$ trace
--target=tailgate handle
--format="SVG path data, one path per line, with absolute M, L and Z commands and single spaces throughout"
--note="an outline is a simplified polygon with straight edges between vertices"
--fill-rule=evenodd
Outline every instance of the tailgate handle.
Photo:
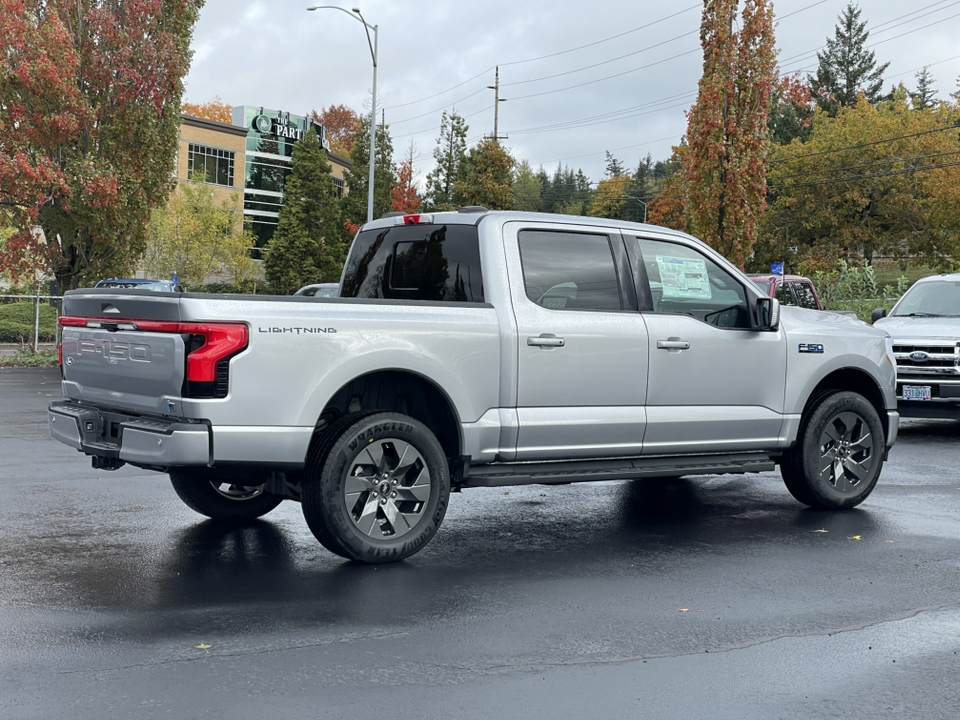
M 537 337 L 527 337 L 527 346 L 554 347 L 563 347 L 565 344 L 565 340 L 548 333 L 544 333 Z

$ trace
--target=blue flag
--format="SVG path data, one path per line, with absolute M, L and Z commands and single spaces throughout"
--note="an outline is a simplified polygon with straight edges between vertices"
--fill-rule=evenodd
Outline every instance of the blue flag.
M 179 284 L 179 280 L 177 272 L 174 272 L 173 278 L 172 281 L 173 284 Z M 782 275 L 782 270 L 781 273 Z
M 782 262 L 776 263 L 772 263 L 770 267 L 771 267 L 771 272 L 776 275 L 784 275 L 784 262 L 780 261 Z

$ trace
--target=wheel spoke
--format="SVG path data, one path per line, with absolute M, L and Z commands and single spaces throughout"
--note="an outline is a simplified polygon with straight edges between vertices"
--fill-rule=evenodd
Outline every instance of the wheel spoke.
M 827 473 L 835 463 L 837 459 L 836 447 L 832 447 L 823 453 L 822 452 L 819 470 L 820 477 L 823 477 L 825 473 Z
M 403 534 L 410 530 L 412 526 L 405 515 L 400 512 L 394 501 L 388 501 L 384 508 L 384 513 L 394 532 L 398 536 Z
M 859 462 L 849 457 L 843 461 L 844 469 L 854 476 L 855 480 L 855 484 L 865 479 L 869 471 L 869 467 L 865 466 L 869 459 L 865 459 L 863 462 Z
M 377 518 L 378 502 L 375 496 L 371 495 L 368 499 L 359 518 L 356 521 L 357 526 L 360 531 L 369 536 L 373 536 L 373 529 Z
M 838 427 L 838 423 L 840 420 L 840 416 L 830 421 L 823 430 L 823 436 L 831 443 L 835 445 L 842 441 L 844 432 L 842 427 Z
M 851 451 L 860 450 L 866 451 L 872 449 L 872 437 L 870 433 L 864 429 L 863 435 L 856 441 L 851 443 L 850 446 Z
M 419 484 L 409 487 L 399 487 L 397 490 L 398 496 L 404 500 L 411 500 L 425 503 L 429 500 L 431 489 L 429 482 L 429 477 L 425 484 Z
M 383 468 L 383 457 L 384 453 L 382 443 L 372 443 L 365 447 L 359 456 L 357 461 L 363 464 L 371 464 L 379 473 Z M 363 462 L 362 457 L 367 456 L 369 463 Z
M 348 497 L 357 495 L 363 492 L 369 491 L 375 487 L 375 479 L 369 476 L 357 475 L 348 475 L 345 481 L 344 492 Z

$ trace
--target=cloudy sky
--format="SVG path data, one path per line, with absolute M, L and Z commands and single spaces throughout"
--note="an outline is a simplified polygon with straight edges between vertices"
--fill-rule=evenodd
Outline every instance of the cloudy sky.
M 514 157 L 553 170 L 559 162 L 584 171 L 594 182 L 602 178 L 607 150 L 632 169 L 645 154 L 665 160 L 686 129 L 685 112 L 695 100 L 702 62 L 698 36 L 702 2 L 687 0 L 473 0 L 355 0 L 368 23 L 380 25 L 378 99 L 390 127 L 398 161 L 414 141 L 417 174 L 421 179 L 430 169 L 442 111 L 455 109 L 468 120 L 470 144 L 494 131 L 494 67 L 500 66 L 501 95 L 499 131 Z M 346 13 L 326 9 L 307 13 L 308 0 L 207 0 L 195 30 L 193 65 L 187 79 L 186 100 L 201 103 L 218 96 L 229 104 L 262 106 L 299 115 L 337 103 L 368 113 L 373 69 L 363 26 Z M 860 6 L 878 62 L 889 62 L 885 86 L 901 82 L 913 90 L 917 71 L 928 65 L 941 99 L 955 91 L 960 70 L 960 1 L 861 0 Z M 816 53 L 830 36 L 848 0 L 776 0 L 780 72 L 810 72 L 817 66 Z

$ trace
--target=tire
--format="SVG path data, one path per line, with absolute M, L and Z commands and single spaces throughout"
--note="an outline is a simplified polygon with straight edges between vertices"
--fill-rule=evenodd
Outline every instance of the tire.
M 170 473 L 171 482 L 176 493 L 185 504 L 196 512 L 218 521 L 239 522 L 247 521 L 260 517 L 273 510 L 282 502 L 282 498 L 263 493 L 263 485 L 253 486 L 244 486 L 196 477 L 181 473 Z
M 433 433 L 420 422 L 404 414 L 392 412 L 375 412 L 370 414 L 347 416 L 336 423 L 311 452 L 301 489 L 302 509 L 308 525 L 317 539 L 330 551 L 345 558 L 371 564 L 399 561 L 420 551 L 435 535 L 444 517 L 450 495 L 450 476 L 447 458 Z
M 841 391 L 824 395 L 812 404 L 802 421 L 796 445 L 785 454 L 781 462 L 781 473 L 787 489 L 797 501 L 814 508 L 835 510 L 856 507 L 868 497 L 879 479 L 884 459 L 884 431 L 877 411 L 865 397 L 853 392 Z

